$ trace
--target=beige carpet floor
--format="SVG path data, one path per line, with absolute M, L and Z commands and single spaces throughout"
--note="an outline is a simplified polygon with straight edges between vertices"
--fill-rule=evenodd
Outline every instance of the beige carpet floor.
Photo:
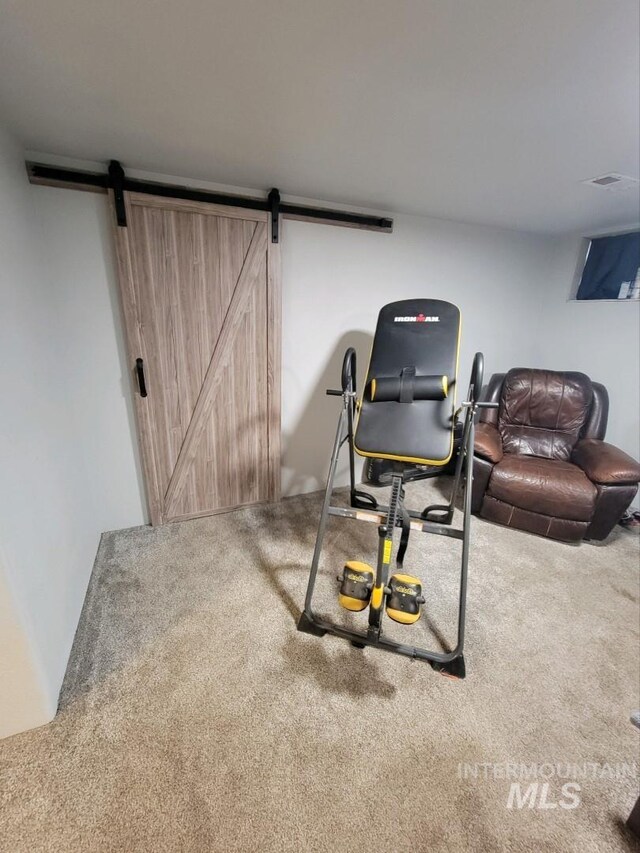
M 638 537 L 617 529 L 605 545 L 564 545 L 473 519 L 466 654 L 467 680 L 455 683 L 423 664 L 371 649 L 359 650 L 336 638 L 319 639 L 296 632 L 319 513 L 320 494 L 218 516 L 166 526 L 118 531 L 103 536 L 64 686 L 59 714 L 50 725 L 0 742 L 1 803 L 0 848 L 4 851 L 345 851 L 621 851 L 637 849 L 623 824 L 639 791 L 632 771 L 639 757 L 640 734 L 628 720 L 639 703 Z M 394 626 L 388 633 L 433 646 L 453 640 L 459 544 L 445 538 L 413 535 L 405 567 L 424 578 L 428 617 L 411 627 Z M 319 586 L 318 611 L 359 622 L 365 616 L 336 613 L 334 576 L 346 558 L 372 559 L 376 537 L 375 526 L 334 519 L 330 527 Z M 575 802 L 561 794 L 562 783 L 576 782 L 577 808 L 508 808 L 510 765 L 544 765 L 535 781 L 548 783 L 546 803 Z M 409 503 L 421 508 L 432 485 L 409 486 Z

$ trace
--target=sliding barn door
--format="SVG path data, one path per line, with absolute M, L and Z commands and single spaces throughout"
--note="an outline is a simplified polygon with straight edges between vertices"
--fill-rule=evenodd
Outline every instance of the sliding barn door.
M 135 376 L 138 428 L 152 524 L 198 516 L 279 498 L 280 469 L 280 296 L 277 246 L 270 243 L 267 213 L 125 192 L 126 226 L 116 226 L 118 272 L 131 366 Z

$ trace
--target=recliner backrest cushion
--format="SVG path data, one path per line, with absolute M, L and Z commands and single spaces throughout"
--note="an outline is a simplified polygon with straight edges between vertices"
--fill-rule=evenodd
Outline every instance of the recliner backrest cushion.
M 498 425 L 505 453 L 527 455 L 568 461 L 589 415 L 593 394 L 591 380 L 584 374 L 576 372 L 558 372 L 534 369 L 516 368 L 507 372 L 502 389 L 498 418 Z

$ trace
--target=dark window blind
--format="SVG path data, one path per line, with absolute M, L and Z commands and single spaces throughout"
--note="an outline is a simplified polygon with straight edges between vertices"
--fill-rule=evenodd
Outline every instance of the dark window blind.
M 640 260 L 640 231 L 625 234 L 592 239 L 583 271 L 576 298 L 580 300 L 619 299 L 637 299 L 640 286 L 639 276 Z

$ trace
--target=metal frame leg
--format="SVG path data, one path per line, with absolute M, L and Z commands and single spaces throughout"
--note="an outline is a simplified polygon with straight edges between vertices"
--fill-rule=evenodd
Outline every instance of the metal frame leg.
M 465 457 L 465 483 L 463 505 L 463 528 L 460 590 L 458 620 L 458 640 L 456 651 L 462 652 L 464 642 L 466 609 L 467 581 L 470 543 L 471 505 L 473 470 L 474 422 L 474 414 L 473 409 L 467 409 L 467 415 L 468 429 L 466 442 L 463 446 Z M 455 492 L 451 500 L 455 500 Z
M 341 447 L 344 440 L 344 433 L 347 414 L 348 398 L 344 397 L 335 437 L 328 475 L 322 511 L 313 556 L 311 570 L 306 593 L 304 610 L 308 617 L 313 618 L 311 605 L 323 542 L 326 530 L 334 479 Z

